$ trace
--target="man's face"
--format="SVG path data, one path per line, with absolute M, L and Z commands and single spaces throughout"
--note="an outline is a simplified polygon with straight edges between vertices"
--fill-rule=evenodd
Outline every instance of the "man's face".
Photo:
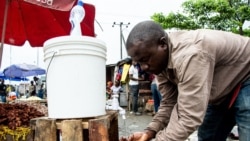
M 146 46 L 142 43 L 138 41 L 137 43 L 136 43 L 131 47 L 127 50 L 128 55 L 135 61 L 139 63 L 141 67 L 141 69 L 147 72 L 158 74 L 162 72 L 167 66 L 168 58 L 168 54 L 167 45 L 158 45 Z

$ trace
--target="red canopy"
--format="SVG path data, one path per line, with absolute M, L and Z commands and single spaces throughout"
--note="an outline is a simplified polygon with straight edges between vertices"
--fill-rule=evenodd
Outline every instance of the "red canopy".
M 54 9 L 58 10 L 67 11 L 71 9 L 76 0 L 24 0 L 24 1 L 32 3 L 38 5 L 45 7 Z
M 54 37 L 62 36 L 70 34 L 71 26 L 69 20 L 70 10 L 72 6 L 76 5 L 77 0 L 35 0 L 41 2 L 47 2 L 56 1 L 52 7 L 46 5 L 41 6 L 34 4 L 29 3 L 23 0 L 0 0 L 0 37 L 1 41 L 0 52 L 0 68 L 1 66 L 3 47 L 3 43 L 18 46 L 24 45 L 25 41 L 29 41 L 30 45 L 33 47 L 43 47 L 43 44 L 45 41 Z M 95 36 L 94 29 L 95 8 L 93 5 L 85 3 L 84 5 L 85 13 L 85 17 L 81 24 L 82 34 L 88 36 Z M 65 11 L 59 11 L 54 9 L 67 10 Z M 47 9 L 46 7 L 51 7 Z
M 18 46 L 22 46 L 27 39 L 32 47 L 42 47 L 45 41 L 51 38 L 60 36 L 69 35 L 71 28 L 69 20 L 70 9 L 69 11 L 61 11 L 47 8 L 26 2 L 23 0 L 0 0 L 0 39 L 3 39 L 4 43 L 13 45 Z M 81 25 L 83 35 L 90 36 L 95 36 L 94 29 L 95 8 L 93 5 L 85 3 L 84 5 L 85 13 L 85 17 Z M 7 6 L 7 18 L 5 10 Z M 72 6 L 76 4 L 76 0 Z M 6 17 L 6 21 L 5 22 L 4 17 Z

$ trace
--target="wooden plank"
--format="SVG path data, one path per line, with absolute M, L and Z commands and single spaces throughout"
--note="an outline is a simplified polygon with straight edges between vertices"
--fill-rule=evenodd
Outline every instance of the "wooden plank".
M 32 131 L 33 132 L 35 132 L 35 136 L 34 141 L 55 141 L 59 140 L 59 133 L 58 135 L 59 130 L 61 130 L 62 136 L 62 140 L 65 141 L 117 141 L 119 140 L 118 133 L 118 113 L 119 112 L 110 110 L 104 115 L 91 118 L 73 119 L 51 119 L 47 117 L 43 117 L 32 119 L 31 119 L 30 123 Z
M 83 136 L 82 121 L 80 120 L 64 120 L 63 122 L 62 120 L 62 125 L 61 129 L 62 135 L 62 140 L 65 141 L 83 141 Z
M 99 118 L 89 120 L 89 140 L 92 141 L 118 141 L 118 122 L 117 118 L 118 116 L 117 111 L 109 111 L 107 115 L 99 117 Z M 110 127 L 112 126 L 112 128 Z M 112 122 L 112 125 L 111 124 Z
M 86 121 L 82 121 L 81 125 L 82 123 L 82 129 L 88 129 L 89 127 L 88 122 Z M 62 127 L 62 121 L 58 122 L 58 120 L 56 123 L 57 129 L 61 129 Z
M 34 118 L 30 120 L 30 126 L 31 130 L 35 130 L 36 125 L 36 121 L 40 119 L 48 119 L 48 117 L 37 117 L 39 118 Z
M 109 124 L 110 122 L 110 127 L 108 131 L 109 135 L 109 141 L 117 141 L 119 140 L 118 121 L 118 112 L 116 111 L 112 113 L 110 113 Z
M 92 141 L 108 141 L 109 137 L 108 133 L 109 125 L 107 118 L 99 118 L 101 119 L 97 119 L 89 120 L 89 140 Z
M 35 132 L 35 136 L 34 141 L 56 141 L 57 139 L 57 134 L 56 123 L 54 119 L 37 119 L 36 122 Z

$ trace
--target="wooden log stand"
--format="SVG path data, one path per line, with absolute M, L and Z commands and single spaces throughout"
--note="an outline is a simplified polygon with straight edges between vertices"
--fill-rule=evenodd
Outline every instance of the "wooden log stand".
M 47 117 L 43 117 L 32 119 L 30 122 L 31 129 L 34 136 L 34 141 L 60 141 L 60 137 L 63 141 L 117 141 L 119 140 L 118 125 L 118 112 L 116 111 L 107 111 L 106 115 L 91 118 L 71 119 L 52 119 Z

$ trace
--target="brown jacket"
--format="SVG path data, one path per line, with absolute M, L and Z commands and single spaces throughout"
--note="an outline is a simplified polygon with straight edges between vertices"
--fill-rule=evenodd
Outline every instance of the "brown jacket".
M 181 141 L 187 139 L 190 134 L 202 123 L 208 103 L 213 104 L 219 104 L 228 97 L 234 88 L 241 82 L 247 79 L 250 73 L 250 38 L 234 34 L 227 32 L 201 29 L 201 30 L 174 32 L 169 35 L 170 44 L 169 45 L 169 54 L 168 67 L 160 74 L 157 77 L 159 84 L 159 88 L 162 95 L 162 101 L 158 112 L 151 122 L 146 129 L 157 131 L 156 141 Z

